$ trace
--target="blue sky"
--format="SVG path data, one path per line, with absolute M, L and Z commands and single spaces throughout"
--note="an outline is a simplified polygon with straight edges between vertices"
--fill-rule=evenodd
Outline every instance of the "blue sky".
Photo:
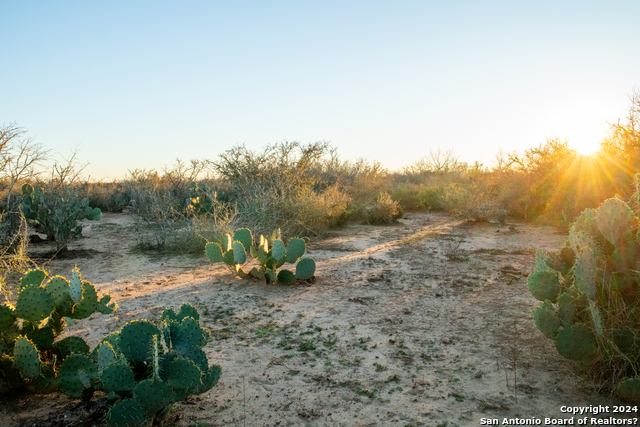
M 80 160 L 91 162 L 86 172 L 94 178 L 121 178 L 129 168 L 161 168 L 175 159 L 214 158 L 237 143 L 258 150 L 277 141 L 331 141 L 344 159 L 366 158 L 380 161 L 392 170 L 411 163 L 431 149 L 453 149 L 463 162 L 478 160 L 489 166 L 497 150 L 522 150 L 554 137 L 568 138 L 575 149 L 593 148 L 606 133 L 607 124 L 627 114 L 629 92 L 640 85 L 640 1 L 401 1 L 125 2 L 24 2 L 0 1 L 0 49 L 4 63 L 0 70 L 0 123 L 17 122 L 41 143 L 66 156 L 78 145 Z

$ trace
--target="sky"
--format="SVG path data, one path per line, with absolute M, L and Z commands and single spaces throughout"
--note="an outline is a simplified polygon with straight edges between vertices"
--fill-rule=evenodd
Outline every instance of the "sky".
M 521 151 L 555 137 L 567 139 L 572 147 L 583 152 L 595 149 L 611 124 L 626 115 L 632 90 L 640 88 L 640 1 L 347 1 L 148 1 L 0 1 L 0 39 L 0 124 L 16 123 L 28 131 L 27 135 L 64 157 L 78 147 L 78 159 L 90 163 L 84 173 L 95 179 L 122 179 L 129 169 L 160 169 L 178 159 L 216 159 L 219 154 L 241 143 L 255 151 L 281 141 L 329 141 L 346 161 L 362 157 L 396 170 L 437 149 L 453 150 L 460 160 L 491 165 L 497 151 Z

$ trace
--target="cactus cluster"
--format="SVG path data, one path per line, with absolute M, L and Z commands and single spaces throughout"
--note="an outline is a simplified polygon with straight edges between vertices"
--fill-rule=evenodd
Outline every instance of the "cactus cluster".
M 214 242 L 207 243 L 205 250 L 207 256 L 212 263 L 225 263 L 232 269 L 235 274 L 241 277 L 253 277 L 265 281 L 269 284 L 277 282 L 284 284 L 291 284 L 297 280 L 308 280 L 315 274 L 315 262 L 310 258 L 302 258 L 306 250 L 305 240 L 298 238 L 289 239 L 286 246 L 280 237 L 274 238 L 271 243 L 261 235 L 256 247 L 254 243 L 251 230 L 244 228 L 236 231 L 233 236 L 229 234 L 225 235 L 225 240 L 222 246 Z M 241 267 L 247 260 L 247 252 L 259 263 L 259 267 L 254 267 L 247 273 Z M 295 272 L 287 269 L 277 270 L 286 263 L 295 264 Z
M 532 313 L 535 323 L 545 336 L 555 341 L 558 352 L 565 358 L 586 363 L 601 362 L 600 366 L 614 366 L 625 375 L 630 377 L 618 382 L 616 390 L 619 396 L 628 401 L 640 403 L 640 278 L 640 238 L 638 234 L 638 218 L 631 208 L 622 200 L 613 198 L 605 201 L 597 210 L 589 209 L 583 211 L 572 226 L 565 246 L 558 252 L 544 253 L 537 251 L 535 271 L 528 277 L 528 287 L 534 297 L 543 303 Z
M 55 342 L 64 329 L 65 318 L 76 319 L 83 319 L 95 313 L 109 314 L 118 308 L 116 304 L 110 302 L 110 296 L 106 295 L 100 298 L 92 284 L 81 279 L 80 273 L 76 267 L 72 272 L 70 281 L 61 276 L 49 277 L 44 270 L 31 270 L 22 277 L 15 306 L 8 303 L 0 306 L 0 376 L 10 388 L 25 387 L 41 392 L 49 391 L 59 383 L 57 376 L 61 364 L 70 354 L 88 350 L 88 345 L 79 337 L 69 337 Z
M 192 210 L 195 214 L 202 215 L 210 213 L 214 210 L 215 205 L 217 202 L 217 195 L 218 187 L 214 186 L 213 190 L 209 187 L 202 183 L 191 182 L 189 188 L 185 202 L 186 210 Z
M 65 249 L 72 238 L 82 238 L 82 226 L 76 222 L 83 219 L 98 220 L 103 216 L 100 208 L 90 208 L 88 199 L 78 199 L 68 188 L 46 192 L 40 187 L 35 187 L 25 183 L 22 187 L 22 197 L 20 208 L 27 220 L 39 231 L 46 234 L 48 240 L 56 242 L 58 250 Z
M 183 400 L 190 394 L 200 394 L 212 388 L 220 378 L 221 368 L 217 365 L 208 366 L 207 356 L 202 349 L 209 339 L 209 333 L 200 327 L 198 310 L 188 304 L 183 304 L 177 314 L 172 308 L 164 311 L 159 326 L 147 320 L 130 321 L 121 330 L 106 336 L 91 353 L 88 347 L 78 346 L 63 362 L 59 370 L 58 381 L 60 390 L 69 396 L 90 398 L 95 390 L 103 391 L 114 404 L 107 413 L 107 427 L 134 427 L 151 425 L 156 415 L 167 410 L 172 403 Z

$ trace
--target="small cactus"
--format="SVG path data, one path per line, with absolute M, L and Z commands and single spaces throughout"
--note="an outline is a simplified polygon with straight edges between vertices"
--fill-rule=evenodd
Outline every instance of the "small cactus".
M 253 237 L 248 229 L 238 229 L 233 236 L 226 234 L 222 245 L 210 241 L 205 247 L 205 254 L 212 263 L 223 263 L 229 266 L 238 277 L 251 277 L 271 283 L 291 284 L 298 280 L 307 280 L 314 276 L 315 270 L 315 262 L 309 258 L 301 258 L 306 250 L 306 244 L 304 240 L 299 238 L 292 238 L 285 244 L 276 234 L 271 244 L 261 235 L 257 246 L 253 246 Z M 258 261 L 260 268 L 253 267 L 247 274 L 241 267 L 247 260 L 247 254 Z M 287 269 L 277 270 L 286 263 L 296 264 L 295 273 Z

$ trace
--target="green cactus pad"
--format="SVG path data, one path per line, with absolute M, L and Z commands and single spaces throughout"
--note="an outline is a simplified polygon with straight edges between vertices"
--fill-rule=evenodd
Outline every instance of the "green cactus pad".
M 568 294 L 564 293 L 558 297 L 557 302 L 557 314 L 562 326 L 568 327 L 572 324 L 576 309 L 575 304 L 572 298 Z
M 56 308 L 60 311 L 66 313 L 70 313 L 74 303 L 70 295 L 70 288 L 69 281 L 61 276 L 55 276 L 48 281 L 45 288 L 53 297 Z
M 209 390 L 216 385 L 221 375 L 221 367 L 218 365 L 213 365 L 203 374 L 200 385 L 194 389 L 193 394 L 200 394 L 205 392 Z
M 235 264 L 235 260 L 234 253 L 233 249 L 230 249 L 226 251 L 223 257 L 223 259 L 224 263 L 230 266 L 234 266 Z
M 167 374 L 167 384 L 173 388 L 187 390 L 191 390 L 197 387 L 201 384 L 201 372 L 194 362 L 181 357 L 176 357 L 170 362 Z
M 275 283 L 277 279 L 277 275 L 275 271 L 271 269 L 269 269 L 264 272 L 265 278 L 265 280 L 267 284 L 271 284 Z
M 596 272 L 597 266 L 595 257 L 590 248 L 584 248 L 579 254 L 574 267 L 575 284 L 582 293 L 592 300 L 596 300 Z
M 617 271 L 637 270 L 640 263 L 640 244 L 633 240 L 625 243 L 615 249 L 612 255 L 612 261 Z
M 222 249 L 218 243 L 212 242 L 208 242 L 205 247 L 205 252 L 207 257 L 212 263 L 216 263 L 223 262 L 224 258 L 223 257 L 223 253 Z
M 71 336 L 63 339 L 53 344 L 54 353 L 58 355 L 63 360 L 72 354 L 81 354 L 88 355 L 90 351 L 89 345 L 81 338 L 76 336 Z
M 136 399 L 128 398 L 120 401 L 111 407 L 107 414 L 106 419 L 107 427 L 148 427 L 152 421 L 146 418 L 142 405 Z
M 95 313 L 98 305 L 98 296 L 94 286 L 90 283 L 83 280 L 81 284 L 82 294 L 82 298 L 73 306 L 71 318 L 78 319 L 83 319 L 88 317 Z
M 151 361 L 153 357 L 153 335 L 161 337 L 160 331 L 153 323 L 143 320 L 133 321 L 126 324 L 121 330 L 119 340 L 119 347 L 121 351 L 129 360 L 136 361 Z
M 45 319 L 50 315 L 54 308 L 54 300 L 50 293 L 40 287 L 31 285 L 21 289 L 19 293 L 16 305 L 15 314 L 18 317 L 33 322 L 38 322 Z
M 260 280 L 265 280 L 265 277 L 264 272 L 263 272 L 255 267 L 254 267 L 250 270 L 249 274 L 253 277 Z
M 25 337 L 20 337 L 16 339 L 14 349 L 14 367 L 19 370 L 23 378 L 28 379 L 32 379 L 39 375 L 40 371 L 40 361 L 38 351 L 33 343 Z
M 234 264 L 238 264 L 241 265 L 245 263 L 246 261 L 246 254 L 245 249 L 241 242 L 237 241 L 233 242 L 233 252 Z
M 559 256 L 562 261 L 567 268 L 572 267 L 575 261 L 575 253 L 571 247 L 566 245 L 559 251 Z
M 596 242 L 593 237 L 588 235 L 585 231 L 580 231 L 571 236 L 570 234 L 569 241 L 571 247 L 575 253 L 579 253 L 582 249 L 587 247 L 590 248 L 596 248 Z
M 161 319 L 162 322 L 171 322 L 176 321 L 181 322 L 184 318 L 190 317 L 198 321 L 199 321 L 200 317 L 198 312 L 196 308 L 192 305 L 188 303 L 183 303 L 180 307 L 178 314 L 171 308 L 164 309 Z
M 286 252 L 284 243 L 279 239 L 275 239 L 272 244 L 271 255 L 275 260 L 280 260 L 284 258 Z
M 560 292 L 560 286 L 557 273 L 549 270 L 550 271 L 537 271 L 531 274 L 528 278 L 528 288 L 535 298 L 541 301 L 548 300 L 552 302 L 555 302 Z
M 286 251 L 287 263 L 295 263 L 299 258 L 303 256 L 306 250 L 306 245 L 304 240 L 299 238 L 291 238 L 287 243 Z
M 102 217 L 102 213 L 100 209 L 96 207 L 97 208 L 86 207 L 85 210 L 85 217 L 89 220 L 100 220 Z
M 120 331 L 116 331 L 111 333 L 105 337 L 100 341 L 99 345 L 103 343 L 109 343 L 112 347 L 115 353 L 118 354 L 122 353 L 122 352 L 120 348 Z
M 551 339 L 555 339 L 561 324 L 560 320 L 556 313 L 553 305 L 548 301 L 546 301 L 533 312 L 533 318 L 535 323 L 539 330 L 543 332 L 544 335 Z
M 296 278 L 295 274 L 292 271 L 284 269 L 278 273 L 277 280 L 281 283 L 287 285 L 291 284 L 295 282 Z
M 232 248 L 233 240 L 230 234 L 225 234 L 223 241 L 223 248 L 225 252 L 231 250 Z
M 0 331 L 8 328 L 14 324 L 16 320 L 16 316 L 13 308 L 7 305 L 0 305 Z
M 24 321 L 21 333 L 22 332 L 29 340 L 31 340 L 40 352 L 52 347 L 54 340 L 54 332 L 46 320 L 44 325 L 39 325 Z
M 174 316 L 171 320 L 181 321 L 186 318 L 191 317 L 197 321 L 201 320 L 199 314 L 196 308 L 192 305 L 188 303 L 181 304 L 179 312 L 176 315 L 174 311 Z M 164 311 L 163 313 L 162 319 L 165 320 Z M 172 312 L 172 309 L 167 309 Z
M 145 379 L 137 384 L 133 392 L 134 397 L 141 405 L 144 411 L 147 415 L 151 416 L 162 410 L 169 405 L 174 402 L 174 394 L 169 386 L 163 381 L 159 379 Z
M 582 231 L 591 236 L 597 236 L 598 230 L 596 219 L 596 211 L 593 209 L 584 209 L 571 227 L 569 234 L 570 236 Z
M 619 199 L 613 198 L 607 200 L 601 204 L 596 214 L 596 222 L 599 230 L 607 240 L 616 246 L 619 246 L 633 238 L 633 230 L 637 228 L 638 220 L 633 212 L 625 202 Z
M 171 343 L 174 351 L 182 355 L 187 355 L 191 347 L 199 347 L 204 345 L 204 335 L 198 322 L 192 318 L 186 318 L 180 322 L 175 322 L 171 323 L 170 328 Z
M 81 354 L 73 354 L 65 358 L 58 373 L 58 380 L 60 391 L 72 397 L 81 397 L 86 387 L 84 376 L 88 377 L 93 384 L 97 376 L 97 365 L 88 356 Z
M 96 310 L 102 314 L 109 315 L 107 314 L 112 314 L 118 307 L 117 303 L 109 303 L 111 299 L 111 295 L 104 295 L 98 302 L 96 306 Z
M 108 393 L 112 391 L 118 393 L 134 390 L 135 385 L 134 373 L 126 364 L 115 362 L 105 367 L 102 371 L 100 378 L 102 385 L 102 390 Z
M 258 257 L 258 248 L 253 245 L 250 246 L 250 250 L 249 252 L 251 257 L 255 259 L 259 258 Z
M 640 403 L 640 378 L 636 377 L 637 378 L 628 378 L 618 383 L 616 390 L 617 395 L 623 400 L 632 403 Z
M 27 286 L 40 286 L 43 282 L 47 274 L 42 270 L 36 269 L 28 272 L 21 280 L 20 288 L 23 288 Z
M 233 237 L 233 241 L 237 241 L 241 243 L 246 251 L 251 247 L 253 243 L 253 239 L 251 231 L 246 228 L 242 228 L 244 229 L 239 229 L 234 233 Z
M 305 280 L 310 279 L 314 275 L 316 267 L 314 259 L 309 258 L 304 258 L 297 262 L 295 275 L 297 279 Z
M 573 325 L 560 331 L 557 335 L 555 342 L 558 351 L 564 358 L 582 362 L 586 362 L 592 359 L 597 353 L 597 343 L 594 335 L 589 328 L 581 324 L 573 324 Z
M 116 354 L 111 344 L 107 342 L 102 342 L 96 349 L 94 353 L 95 355 L 94 359 L 97 363 L 98 371 L 101 375 L 102 372 L 107 366 L 116 361 Z
M 72 270 L 72 275 L 70 281 L 70 295 L 74 302 L 75 303 L 79 302 L 82 298 L 82 285 L 81 274 L 77 267 Z

